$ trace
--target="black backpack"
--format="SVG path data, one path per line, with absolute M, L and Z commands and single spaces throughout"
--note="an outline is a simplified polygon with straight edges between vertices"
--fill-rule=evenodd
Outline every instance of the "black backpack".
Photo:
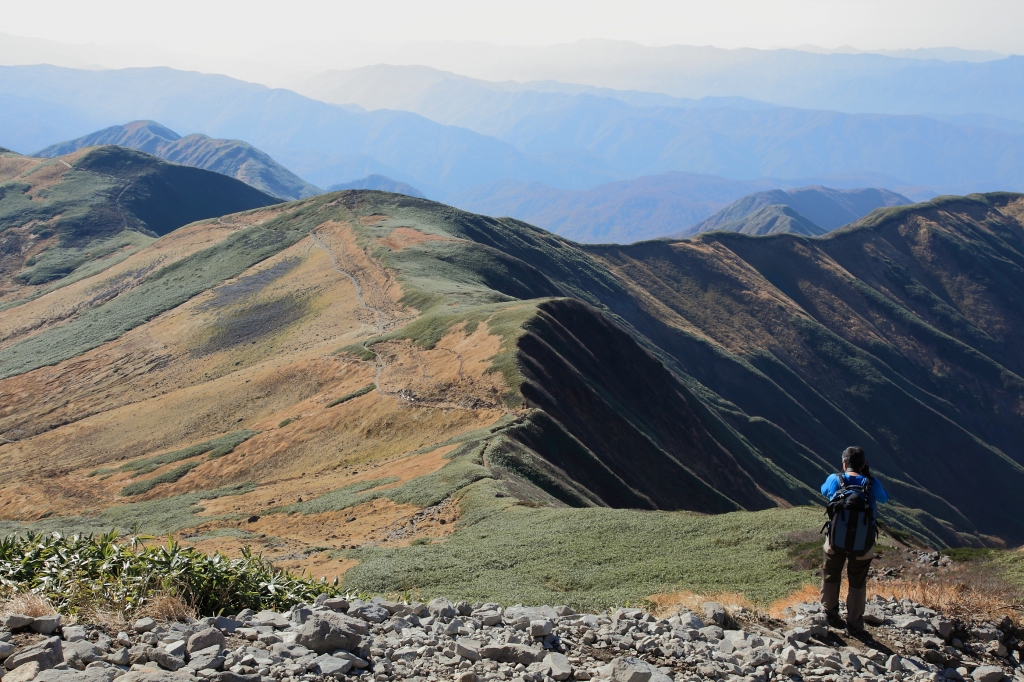
M 871 489 L 874 479 L 864 476 L 866 483 L 859 485 L 851 483 L 843 473 L 839 475 L 840 488 L 831 499 L 826 508 L 828 520 L 822 530 L 827 533 L 829 544 L 833 549 L 857 556 L 864 554 L 872 548 L 876 540 L 877 526 L 871 503 Z

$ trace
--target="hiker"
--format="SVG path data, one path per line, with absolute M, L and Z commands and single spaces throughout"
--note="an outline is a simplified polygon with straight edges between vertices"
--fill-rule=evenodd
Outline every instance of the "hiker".
M 877 530 L 877 503 L 887 503 L 888 496 L 880 481 L 872 477 L 862 447 L 849 447 L 842 453 L 842 473 L 830 475 L 821 487 L 821 493 L 830 500 L 828 507 L 829 516 L 824 551 L 823 579 L 821 589 L 821 603 L 831 627 L 843 628 L 843 622 L 839 614 L 840 587 L 844 563 L 847 567 L 849 585 L 846 628 L 850 635 L 858 634 L 864 631 L 863 618 L 866 600 L 866 584 L 869 566 L 874 555 L 873 547 Z

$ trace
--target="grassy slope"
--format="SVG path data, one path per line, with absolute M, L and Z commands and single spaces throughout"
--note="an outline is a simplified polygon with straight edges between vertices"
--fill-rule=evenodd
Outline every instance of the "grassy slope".
M 956 401 L 935 398 L 960 379 L 955 373 L 985 369 L 980 392 L 969 394 L 968 407 L 1015 395 L 1014 350 L 1000 338 L 988 343 L 1008 365 L 963 350 L 949 360 L 954 378 L 926 384 L 914 344 L 931 343 L 945 322 L 912 326 L 862 292 L 881 286 L 844 240 L 859 239 L 861 251 L 896 241 L 913 209 L 900 209 L 884 222 L 873 222 L 820 243 L 785 236 L 754 240 L 738 235 L 719 235 L 684 244 L 657 242 L 629 247 L 580 247 L 518 221 L 488 219 L 420 200 L 368 191 L 310 199 L 278 218 L 240 232 L 226 242 L 158 272 L 138 288 L 63 326 L 6 351 L 0 365 L 7 374 L 69 357 L 172 306 L 292 243 L 324 220 L 352 221 L 363 245 L 396 271 L 408 303 L 427 314 L 390 338 L 409 338 L 427 348 L 456 323 L 496 322 L 506 307 L 510 312 L 503 349 L 491 362 L 516 387 L 523 379 L 543 392 L 572 374 L 577 392 L 617 431 L 595 438 L 603 425 L 558 410 L 539 392 L 527 396 L 529 405 L 545 407 L 496 432 L 476 437 L 483 464 L 497 475 L 524 483 L 535 499 L 579 506 L 607 504 L 675 509 L 687 503 L 654 495 L 659 476 L 643 481 L 649 462 L 686 469 L 665 480 L 689 480 L 731 500 L 732 507 L 760 508 L 769 494 L 799 504 L 809 502 L 842 447 L 858 440 L 870 448 L 876 468 L 901 504 L 886 511 L 889 521 L 940 544 L 953 544 L 981 531 L 1017 538 L 1021 529 L 994 512 L 990 499 L 974 490 L 993 485 L 1019 489 L 1019 452 L 999 452 L 984 437 L 1004 443 L 1019 421 L 1014 414 L 983 420 L 982 410 L 959 415 Z M 876 306 L 857 313 L 866 319 L 894 319 L 902 325 L 882 345 L 858 336 L 864 328 L 844 328 L 828 311 L 863 305 Z M 1012 246 L 1007 235 L 994 239 L 982 230 L 970 236 L 972 273 Z M 1014 234 L 1020 230 L 990 199 L 966 201 L 978 215 L 963 217 Z M 620 350 L 589 367 L 581 361 L 598 350 L 599 329 L 620 329 L 607 320 L 616 320 L 637 342 L 605 344 Z M 398 227 L 410 227 L 438 238 L 389 251 L 377 243 Z M 459 475 L 409 495 L 418 502 L 440 499 L 476 479 Z M 921 454 L 939 452 L 935 442 L 953 443 L 971 458 L 937 462 Z M 672 405 L 671 394 L 687 417 L 678 425 L 644 400 Z M 865 280 L 837 279 L 828 259 L 841 259 Z M 712 498 L 686 496 L 693 508 L 719 510 Z M 635 371 L 635 381 L 600 370 L 616 364 Z M 645 458 L 630 461 L 629 439 L 644 443 Z M 556 351 L 549 359 L 526 349 L 527 342 Z M 962 317 L 972 313 L 946 292 L 941 292 Z M 573 306 L 535 300 L 549 297 L 577 298 Z M 1012 285 L 1016 276 L 1010 267 L 999 275 Z M 362 225 L 355 217 L 388 216 Z M 605 498 L 614 488 L 630 499 Z M 905 265 L 919 268 L 912 252 Z M 568 375 L 557 368 L 568 357 Z M 372 339 L 359 350 L 372 354 Z M 720 462 L 702 471 L 700 463 Z
M 110 266 L 149 243 L 151 237 L 165 234 L 190 222 L 275 203 L 276 199 L 234 180 L 208 172 L 164 162 L 146 154 L 117 147 L 100 147 L 62 159 L 39 161 L 29 170 L 0 184 L 0 233 L 17 241 L 19 248 L 31 248 L 33 238 L 56 240 L 42 251 L 35 250 L 27 260 L 4 258 L 0 277 L 38 288 L 36 296 L 53 289 L 53 281 L 66 284 Z M 63 173 L 53 182 L 55 170 Z
M 457 533 L 443 542 L 396 549 L 366 548 L 343 553 L 361 561 L 345 575 L 344 585 L 359 590 L 388 593 L 412 592 L 426 598 L 440 595 L 471 600 L 575 605 L 579 608 L 599 608 L 638 602 L 649 595 L 683 589 L 700 593 L 741 592 L 755 602 L 765 603 L 777 599 L 810 580 L 810 573 L 791 570 L 785 534 L 806 529 L 820 520 L 820 511 L 798 508 L 704 516 L 683 512 L 641 512 L 628 510 L 539 508 L 517 504 L 512 497 L 494 498 L 502 484 L 484 480 L 466 489 L 463 500 L 468 517 Z

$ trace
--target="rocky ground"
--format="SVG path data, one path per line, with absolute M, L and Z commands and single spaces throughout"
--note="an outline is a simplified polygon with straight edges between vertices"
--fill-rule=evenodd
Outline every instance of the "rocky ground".
M 258 682 L 340 680 L 387 682 L 398 680 L 432 680 L 542 682 L 569 680 L 609 680 L 613 682 L 660 682 L 702 680 L 819 680 L 850 682 L 858 680 L 973 680 L 977 682 L 1024 681 L 1021 644 L 1024 634 L 1009 621 L 968 623 L 952 620 L 913 602 L 873 598 L 867 610 L 868 633 L 855 639 L 828 626 L 819 605 L 802 603 L 788 609 L 783 621 L 709 601 L 697 612 L 682 611 L 662 619 L 635 607 L 599 614 L 580 614 L 565 606 L 511 607 L 436 599 L 428 604 L 391 602 L 377 597 L 370 602 L 321 597 L 312 605 L 297 606 L 284 613 L 244 611 L 232 617 L 211 617 L 188 623 L 141 619 L 125 632 L 98 626 L 62 624 L 60 616 L 31 617 L 14 614 L 3 619 L 0 646 L 5 682 L 170 682 Z

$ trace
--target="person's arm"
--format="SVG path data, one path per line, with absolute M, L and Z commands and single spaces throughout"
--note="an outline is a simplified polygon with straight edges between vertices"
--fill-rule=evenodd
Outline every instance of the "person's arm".
M 820 491 L 824 497 L 830 500 L 838 488 L 838 478 L 836 474 L 831 474 L 821 486 Z
M 889 498 L 887 493 L 883 487 L 881 482 L 878 478 L 873 478 L 872 492 L 876 502 L 881 503 L 886 503 Z

